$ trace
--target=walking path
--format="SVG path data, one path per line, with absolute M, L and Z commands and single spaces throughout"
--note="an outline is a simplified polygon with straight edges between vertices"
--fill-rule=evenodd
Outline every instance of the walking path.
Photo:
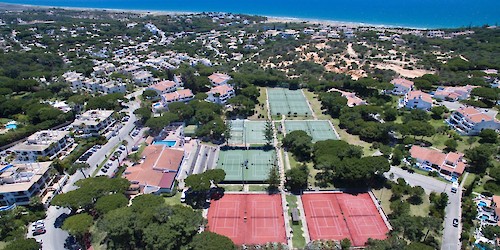
M 311 241 L 305 215 L 303 204 L 301 198 L 301 196 L 297 196 L 297 209 L 299 210 L 300 216 L 303 232 L 303 236 L 305 239 L 306 244 L 310 242 Z
M 310 102 L 309 101 L 309 100 L 301 88 L 301 92 L 305 99 L 307 104 L 308 104 L 308 106 L 311 111 L 312 116 L 314 120 L 317 120 L 317 117 L 314 111 Z

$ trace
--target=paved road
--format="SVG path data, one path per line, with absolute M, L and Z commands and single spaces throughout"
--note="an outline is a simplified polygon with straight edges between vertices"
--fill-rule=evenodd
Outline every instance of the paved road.
M 431 192 L 438 192 L 436 193 L 446 192 L 449 198 L 449 202 L 445 210 L 444 230 L 443 231 L 442 250 L 453 250 L 460 249 L 460 227 L 455 227 L 451 224 L 454 218 L 458 218 L 460 222 L 461 214 L 461 189 L 456 193 L 451 193 L 451 185 L 433 178 L 415 173 L 410 173 L 400 168 L 391 167 L 391 170 L 384 175 L 389 179 L 391 172 L 394 176 L 394 180 L 398 178 L 404 178 L 409 185 L 414 186 L 421 186 L 428 194 Z
M 74 183 L 79 180 L 91 176 L 98 164 L 102 162 L 106 155 L 109 155 L 114 147 L 124 139 L 129 141 L 128 147 L 132 147 L 134 144 L 134 139 L 129 134 L 135 126 L 134 123 L 137 119 L 133 112 L 136 109 L 140 107 L 140 104 L 136 101 L 129 103 L 129 108 L 122 110 L 128 113 L 130 117 L 128 122 L 121 128 L 117 136 L 111 137 L 105 145 L 104 145 L 90 157 L 87 161 L 90 165 L 89 169 L 84 170 L 85 176 L 79 171 L 78 171 L 70 177 L 66 185 L 62 188 L 62 192 L 66 193 L 77 188 Z M 70 210 L 66 208 L 58 208 L 54 206 L 50 206 L 47 210 L 47 216 L 45 220 L 46 234 L 36 236 L 32 238 L 43 240 L 42 249 L 64 249 L 64 244 L 69 235 L 66 231 L 60 229 L 60 225 L 56 229 L 55 224 L 57 219 L 65 214 L 69 214 Z M 138 90 L 131 95 L 138 96 L 143 90 Z M 30 230 L 27 237 L 32 237 Z

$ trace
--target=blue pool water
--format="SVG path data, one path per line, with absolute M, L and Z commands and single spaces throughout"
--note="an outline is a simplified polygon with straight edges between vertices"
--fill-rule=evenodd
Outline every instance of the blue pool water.
M 4 127 L 7 129 L 17 129 L 17 125 L 15 124 L 9 124 Z
M 451 178 L 451 182 L 457 182 L 458 180 L 458 178 L 454 176 Z
M 169 147 L 172 147 L 176 145 L 176 141 L 164 140 L 160 141 L 156 141 L 152 144 L 161 145 L 165 145 Z
M 490 218 L 486 215 L 483 215 L 479 218 L 482 220 L 486 220 Z
M 487 204 L 483 201 L 480 201 L 478 204 L 478 206 L 485 207 L 486 205 Z

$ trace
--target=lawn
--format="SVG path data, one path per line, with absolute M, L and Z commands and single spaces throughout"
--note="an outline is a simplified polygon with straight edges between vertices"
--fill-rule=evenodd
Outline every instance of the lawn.
M 386 188 L 381 188 L 383 189 L 376 190 L 372 190 L 373 194 L 377 197 L 380 202 L 385 214 L 387 215 L 393 212 L 390 208 L 390 199 L 392 195 L 392 191 L 391 190 Z M 419 205 L 410 205 L 410 211 L 411 215 L 416 216 L 418 216 L 427 217 L 429 212 L 430 204 L 429 197 L 426 193 L 423 197 L 423 203 Z M 406 200 L 407 197 L 402 198 Z
M 172 206 L 175 205 L 182 205 L 181 201 L 180 203 L 180 197 L 181 199 L 182 192 L 177 192 L 174 196 L 170 197 L 164 197 L 165 204 Z
M 258 87 L 260 94 L 260 96 L 258 98 L 258 104 L 256 104 L 255 108 L 255 112 L 253 116 L 249 117 L 250 120 L 267 120 L 268 114 L 267 101 L 267 97 L 266 88 L 260 87 Z M 264 118 L 261 117 L 264 116 Z M 261 118 L 258 117 L 260 116 Z
M 292 229 L 293 233 L 292 242 L 294 248 L 296 249 L 300 249 L 304 248 L 305 244 L 305 239 L 303 235 L 302 223 L 300 221 L 299 224 L 294 225 L 290 219 L 290 225 Z M 297 208 L 297 197 L 294 195 L 286 195 L 286 200 L 289 208 L 290 216 L 291 214 L 291 209 L 293 208 Z M 298 210 L 300 216 L 300 209 L 299 211 Z
M 476 174 L 470 173 L 469 172 L 467 178 L 464 182 L 463 188 L 464 186 L 464 188 L 468 188 L 471 184 L 472 185 L 473 182 L 476 176 Z
M 424 137 L 424 140 L 431 142 L 433 147 L 437 148 L 442 150 L 446 148 L 445 143 L 448 140 L 452 138 L 447 134 L 440 134 L 436 133 L 436 134 L 430 137 Z M 459 152 L 464 152 L 465 150 L 479 145 L 477 141 L 472 144 L 473 145 L 468 144 L 467 140 L 470 136 L 460 136 L 461 140 L 457 140 L 458 145 L 457 150 Z M 442 120 L 436 120 L 432 119 L 428 122 L 436 129 L 446 125 L 444 121 Z
M 92 236 L 91 238 L 92 238 L 91 244 L 93 249 L 98 250 L 104 250 L 107 248 L 106 244 L 101 244 L 101 242 L 103 242 L 106 237 L 107 233 L 103 231 L 97 229 L 97 228 L 95 225 L 90 228 L 90 232 Z
M 267 189 L 268 185 L 249 185 L 249 191 L 267 191 Z
M 242 186 L 241 184 L 235 185 L 223 184 L 219 184 L 218 186 L 225 189 L 225 191 L 242 191 Z

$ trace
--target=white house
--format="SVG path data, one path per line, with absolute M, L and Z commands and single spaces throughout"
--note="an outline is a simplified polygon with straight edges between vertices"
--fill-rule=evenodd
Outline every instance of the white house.
M 464 100 L 469 98 L 472 90 L 478 86 L 465 85 L 467 86 L 450 87 L 446 87 L 442 86 L 438 87 L 433 96 L 435 99 L 444 100 L 455 101 L 460 100 Z
M 399 95 L 404 95 L 413 90 L 414 83 L 413 82 L 406 79 L 400 78 L 395 78 L 397 79 L 393 79 L 390 83 L 394 85 L 394 89 L 392 90 L 392 94 Z
M 75 121 L 72 124 L 73 128 L 75 129 L 77 133 L 91 135 L 96 136 L 105 131 L 108 127 L 114 123 L 113 115 L 114 111 L 110 110 L 89 110 L 84 113 L 76 117 Z
M 74 140 L 69 136 L 70 131 L 44 130 L 35 133 L 27 138 L 27 140 L 17 144 L 9 149 L 10 151 L 15 152 L 16 157 L 19 162 L 35 162 L 40 157 L 48 157 L 52 159 L 57 156 L 63 151 L 70 147 Z
M 111 80 L 100 84 L 99 86 L 99 90 L 104 93 L 106 94 L 119 93 L 126 93 L 126 86 L 124 83 L 117 81 Z
M 463 174 L 466 167 L 466 165 L 463 158 L 464 154 L 455 152 L 450 152 L 446 154 L 434 149 L 426 148 L 415 145 L 413 145 L 410 152 L 412 158 L 416 159 L 417 163 L 420 168 L 428 170 L 432 169 L 437 171 L 446 177 L 457 177 Z
M 133 74 L 133 79 L 136 84 L 141 85 L 148 85 L 152 83 L 154 79 L 152 74 L 148 71 L 140 71 Z
M 0 206 L 3 209 L 9 209 L 16 205 L 29 205 L 31 197 L 41 194 L 46 188 L 51 176 L 50 173 L 50 166 L 53 162 L 35 162 L 37 163 L 15 164 L 0 166 Z
M 170 93 L 176 91 L 177 89 L 178 88 L 182 86 L 182 82 L 177 82 L 169 80 L 164 80 L 162 81 L 161 81 L 148 87 L 147 90 L 152 90 L 158 93 L 158 95 L 161 95 L 166 93 Z
M 194 97 L 194 95 L 190 89 L 183 89 L 179 90 L 161 95 L 161 101 L 153 104 L 153 108 L 152 106 L 153 111 L 158 111 L 164 109 L 168 109 L 168 104 L 175 102 L 187 102 L 191 101 Z
M 495 118 L 488 115 L 484 113 L 477 109 L 470 107 L 466 108 L 462 107 L 454 111 L 450 117 L 445 121 L 451 126 L 461 134 L 466 135 L 476 135 L 480 133 L 484 129 L 492 129 L 496 130 L 500 129 L 500 124 Z
M 421 91 L 409 91 L 405 96 L 403 100 L 403 104 L 405 108 L 411 109 L 415 109 L 430 110 L 432 107 L 432 99 L 431 95 L 428 94 Z
M 235 92 L 233 87 L 227 84 L 223 84 L 223 85 L 216 86 L 211 88 L 211 90 L 206 94 L 208 94 L 207 101 L 219 104 L 226 104 L 227 100 L 235 96 Z

